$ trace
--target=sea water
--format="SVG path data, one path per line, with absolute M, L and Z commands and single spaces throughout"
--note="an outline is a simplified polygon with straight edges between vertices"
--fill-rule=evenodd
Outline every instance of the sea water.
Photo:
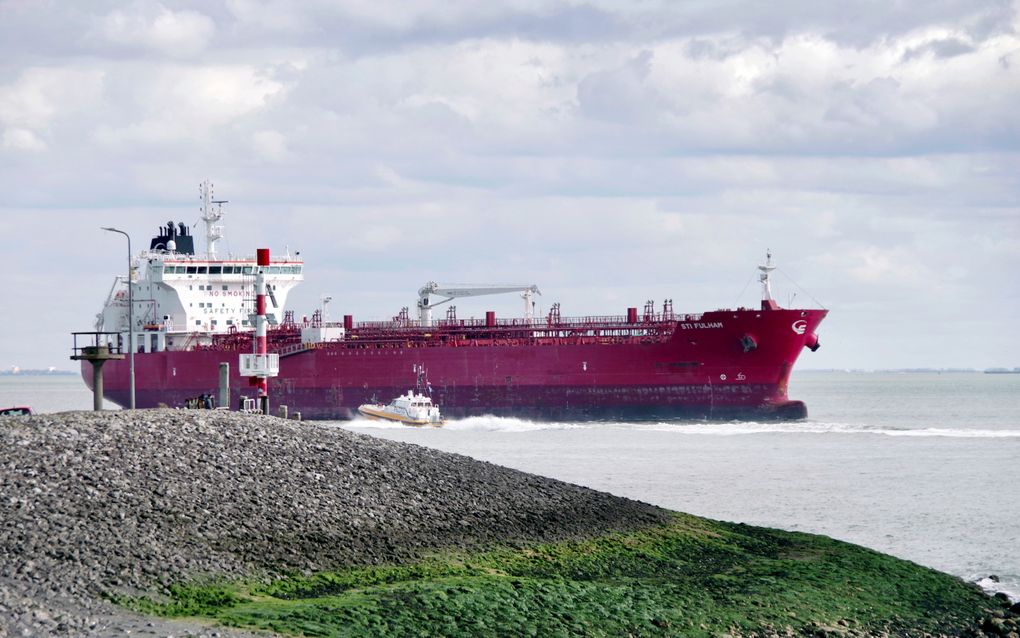
M 454 452 L 702 516 L 832 536 L 940 569 L 1020 599 L 1020 508 L 1015 500 L 1020 483 L 1020 374 L 854 373 L 795 371 L 789 396 L 806 401 L 811 416 L 805 421 L 776 423 L 741 422 L 545 423 L 494 417 L 479 417 L 450 422 L 444 428 L 413 428 L 363 420 L 333 425 L 359 432 Z M 29 404 L 39 412 L 91 408 L 91 396 L 78 377 L 0 377 L 0 407 Z

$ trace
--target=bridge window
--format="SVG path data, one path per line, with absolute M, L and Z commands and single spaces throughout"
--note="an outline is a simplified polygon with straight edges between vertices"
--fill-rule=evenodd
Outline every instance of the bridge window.
M 249 275 L 253 273 L 253 267 L 251 266 L 244 266 L 242 270 L 243 274 Z
M 222 272 L 222 266 L 209 266 L 209 274 L 221 274 Z
M 197 270 L 198 269 L 194 266 L 187 266 L 186 269 L 186 273 L 189 274 L 196 274 Z
M 207 267 L 205 266 L 200 266 L 198 267 L 197 268 L 198 274 L 206 274 L 207 272 Z

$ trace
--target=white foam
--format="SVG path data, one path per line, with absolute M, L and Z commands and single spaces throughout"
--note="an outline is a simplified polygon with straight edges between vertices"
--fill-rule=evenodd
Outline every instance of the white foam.
M 545 430 L 559 430 L 580 429 L 588 426 L 586 424 L 567 422 L 539 422 L 509 417 L 481 416 L 448 421 L 445 428 L 449 430 L 468 431 L 519 432 L 531 432 Z
M 583 428 L 587 424 L 558 422 L 536 422 L 523 419 L 504 417 L 490 416 L 469 417 L 455 420 L 447 420 L 442 429 L 449 431 L 517 432 L 531 432 L 545 430 L 559 430 Z M 346 427 L 361 429 L 406 429 L 411 426 L 398 423 L 378 420 L 373 420 L 359 417 L 351 421 L 341 423 Z
M 1012 588 L 1014 584 L 1009 582 L 1005 583 L 1000 580 L 994 580 L 988 576 L 980 577 L 975 575 L 967 578 L 966 580 L 973 582 L 983 589 L 988 594 L 993 595 L 1000 592 L 1009 597 L 1011 603 L 1015 603 L 1020 602 L 1020 590 Z
M 760 422 L 748 421 L 716 422 L 699 421 L 677 422 L 556 422 L 536 421 L 507 417 L 480 416 L 447 421 L 443 429 L 451 431 L 503 432 L 508 433 L 551 430 L 604 429 L 666 432 L 681 435 L 720 436 L 736 436 L 778 434 L 807 434 L 866 435 L 896 437 L 930 437 L 972 439 L 1005 439 L 1020 438 L 1020 430 L 1013 429 L 921 428 L 897 428 L 833 422 Z M 343 424 L 347 427 L 362 429 L 405 429 L 406 425 L 390 422 L 358 418 Z
M 328 428 L 355 429 L 399 429 L 409 427 L 393 422 L 378 420 L 373 420 L 358 416 L 350 420 L 309 421 L 308 423 Z

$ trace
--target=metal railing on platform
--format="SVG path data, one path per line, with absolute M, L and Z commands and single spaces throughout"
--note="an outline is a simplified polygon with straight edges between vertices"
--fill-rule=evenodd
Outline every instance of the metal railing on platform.
M 588 327 L 615 327 L 670 323 L 678 321 L 697 321 L 701 319 L 702 314 L 670 314 L 656 313 L 646 317 L 642 316 L 635 322 L 629 323 L 626 316 L 618 315 L 600 315 L 573 317 L 564 317 L 551 321 L 545 317 L 528 320 L 524 318 L 498 319 L 491 325 L 483 319 L 434 320 L 430 326 L 424 326 L 418 321 L 367 321 L 355 323 L 354 329 L 419 332 L 429 327 L 437 329 L 483 329 L 487 328 L 514 329 L 546 329 Z
M 109 355 L 120 355 L 125 354 L 123 347 L 121 333 L 111 332 L 89 331 L 91 332 L 73 332 L 73 358 L 81 358 L 94 353 L 101 347 L 106 348 Z

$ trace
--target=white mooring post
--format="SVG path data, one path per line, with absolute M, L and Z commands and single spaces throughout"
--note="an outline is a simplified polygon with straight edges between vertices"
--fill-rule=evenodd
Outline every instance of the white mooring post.
M 223 408 L 229 408 L 229 399 L 230 395 L 229 384 L 229 362 L 220 362 L 219 367 L 219 384 L 218 407 Z

